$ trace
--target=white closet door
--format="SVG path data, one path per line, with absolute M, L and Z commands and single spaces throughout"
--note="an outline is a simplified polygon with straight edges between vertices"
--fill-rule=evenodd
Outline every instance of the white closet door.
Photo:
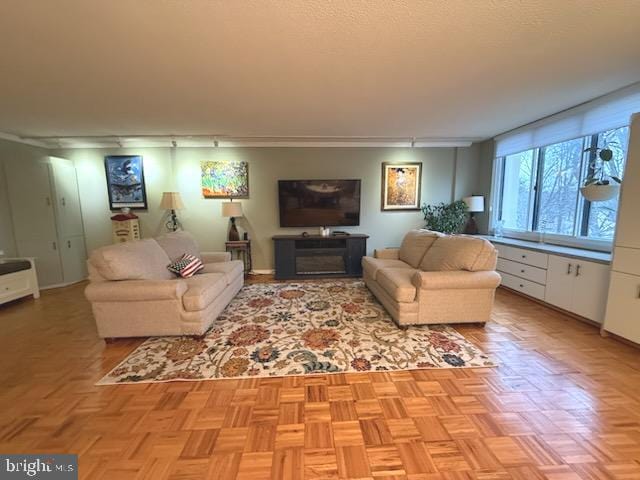
M 17 242 L 28 239 L 40 239 L 53 242 L 57 236 L 49 169 L 49 164 L 38 161 L 10 160 L 5 163 L 8 188 L 14 226 L 14 234 Z M 27 255 L 21 252 L 20 255 Z
M 86 261 L 86 252 L 84 236 L 72 236 L 63 239 L 60 246 L 60 252 L 62 264 L 64 283 L 74 283 L 83 280 L 87 278 Z
M 52 166 L 56 198 L 56 210 L 58 217 L 59 234 L 62 239 L 69 237 L 84 235 L 76 171 L 75 167 L 71 161 L 65 159 L 50 157 L 50 161 Z
M 30 257 L 35 257 L 35 261 L 39 284 L 43 286 L 53 285 L 63 283 L 56 226 L 51 186 L 49 165 L 43 161 L 14 160 L 10 159 L 5 164 L 5 168 L 16 243 L 19 256 Z
M 611 277 L 611 284 L 604 328 L 608 331 L 621 336 L 636 343 L 640 343 L 640 316 L 638 313 L 640 310 L 640 277 L 616 272 L 612 272 Z

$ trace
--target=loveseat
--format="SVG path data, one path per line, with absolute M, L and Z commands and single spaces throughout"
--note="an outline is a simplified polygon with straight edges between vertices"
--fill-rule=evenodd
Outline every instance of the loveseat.
M 147 239 L 103 247 L 92 252 L 88 261 L 89 278 L 90 282 L 85 291 L 86 298 L 90 301 L 100 337 L 104 338 L 179 335 L 203 335 L 214 321 L 243 286 L 243 261 L 232 260 L 229 253 L 200 253 L 197 243 L 189 233 L 180 231 L 152 239 Z M 179 278 L 166 267 L 185 253 L 193 255 L 203 260 L 204 268 L 201 272 L 189 278 Z
M 494 300 L 495 290 L 500 282 L 500 276 L 495 271 L 498 253 L 491 243 L 481 238 L 463 235 L 445 235 L 427 230 L 413 230 L 405 236 L 400 247 L 374 251 L 374 257 L 362 257 L 363 275 L 366 285 L 383 305 L 397 324 L 401 326 L 427 324 L 458 323 L 484 323 L 489 320 Z

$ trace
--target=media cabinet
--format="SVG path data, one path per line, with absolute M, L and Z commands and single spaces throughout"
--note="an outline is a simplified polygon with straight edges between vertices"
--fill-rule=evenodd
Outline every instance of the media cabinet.
M 273 237 L 275 253 L 275 278 L 279 280 L 342 277 L 360 277 L 362 273 L 361 259 L 366 253 L 366 243 L 369 235 L 359 234 L 352 234 L 348 235 L 325 236 L 315 235 L 277 235 Z

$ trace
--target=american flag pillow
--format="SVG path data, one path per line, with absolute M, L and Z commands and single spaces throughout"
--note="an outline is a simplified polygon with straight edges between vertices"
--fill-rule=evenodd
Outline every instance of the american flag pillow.
M 167 266 L 168 270 L 184 278 L 187 278 L 192 276 L 196 273 L 204 268 L 204 266 L 199 258 L 192 255 L 187 254 L 183 254 L 180 258 L 174 261 Z

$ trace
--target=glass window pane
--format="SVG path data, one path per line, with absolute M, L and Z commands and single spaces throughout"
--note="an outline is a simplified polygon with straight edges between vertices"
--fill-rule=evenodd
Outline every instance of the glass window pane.
M 613 239 L 615 230 L 616 220 L 619 198 L 615 198 L 604 202 L 592 202 L 590 206 L 587 232 L 589 237 L 600 239 Z M 628 141 L 629 127 L 621 128 L 604 132 L 598 135 L 598 146 L 602 148 L 610 148 L 613 152 L 613 157 L 611 161 L 605 163 L 604 171 L 606 175 L 611 175 L 622 178 L 626 156 L 626 152 Z
M 534 178 L 534 156 L 535 150 L 530 150 L 517 154 L 506 156 L 504 160 L 504 179 L 502 203 L 502 213 L 501 217 L 504 223 L 504 228 L 523 230 L 529 229 L 530 223 L 531 199 L 531 195 Z
M 537 231 L 565 235 L 574 235 L 577 213 L 578 197 L 581 178 L 581 170 L 584 146 L 584 139 L 582 138 L 547 146 L 542 150 L 542 177 L 539 183 L 540 192 Z

